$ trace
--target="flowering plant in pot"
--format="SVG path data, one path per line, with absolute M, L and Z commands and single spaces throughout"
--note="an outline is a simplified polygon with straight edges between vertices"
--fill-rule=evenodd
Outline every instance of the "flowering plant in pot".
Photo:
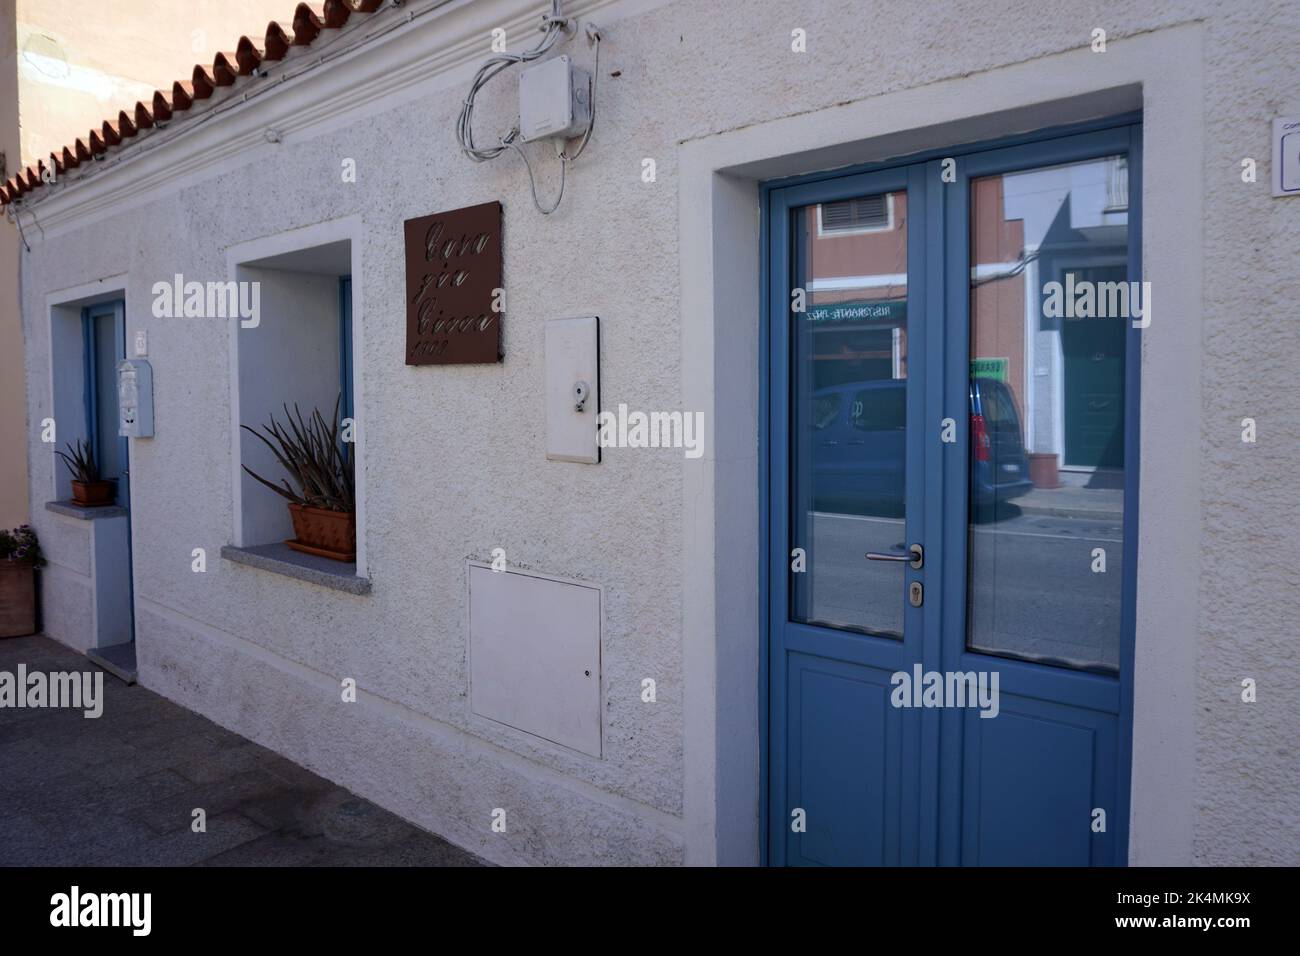
M 67 443 L 68 453 L 56 450 L 56 454 L 63 459 L 72 476 L 73 501 L 77 504 L 86 507 L 99 507 L 113 504 L 116 497 L 116 481 L 109 479 L 103 479 L 99 471 L 90 442 L 78 440 L 75 446 Z
M 281 425 L 274 418 L 259 431 L 246 425 L 240 426 L 261 440 L 270 449 L 293 483 L 282 478 L 279 485 L 242 466 L 250 476 L 287 500 L 296 538 L 285 542 L 293 549 L 342 561 L 356 561 L 354 462 L 350 443 L 340 439 L 339 404 L 337 399 L 333 415 L 328 422 L 317 408 L 305 420 L 296 403 L 292 413 L 284 406 L 285 424 Z
M 36 633 L 36 602 L 35 569 L 46 564 L 36 534 L 30 526 L 24 525 L 11 530 L 0 529 L 0 638 L 23 636 Z

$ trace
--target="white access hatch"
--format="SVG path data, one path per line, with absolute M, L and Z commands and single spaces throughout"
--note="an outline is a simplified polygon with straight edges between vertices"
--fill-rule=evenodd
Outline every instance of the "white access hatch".
M 598 587 L 512 570 L 493 571 L 489 565 L 469 564 L 470 694 L 472 713 L 593 756 L 601 756 L 601 692 L 600 659 L 601 594 Z

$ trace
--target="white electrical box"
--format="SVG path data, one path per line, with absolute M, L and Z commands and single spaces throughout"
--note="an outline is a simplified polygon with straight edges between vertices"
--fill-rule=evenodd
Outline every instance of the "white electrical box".
M 149 362 L 142 359 L 126 359 L 119 362 L 116 368 L 119 417 L 118 436 L 140 438 L 154 437 L 152 372 Z
M 601 756 L 601 592 L 598 587 L 509 570 L 494 571 L 489 565 L 469 564 L 470 699 L 472 713 L 592 756 Z
M 584 133 L 591 121 L 591 86 L 589 73 L 575 67 L 569 55 L 560 55 L 519 72 L 519 122 L 520 138 L 526 142 L 553 137 L 570 138 Z
M 1300 195 L 1300 117 L 1275 118 L 1273 127 L 1272 183 L 1274 196 Z
M 592 316 L 554 319 L 545 321 L 545 374 L 546 454 L 548 459 L 584 463 L 599 463 L 599 318 Z

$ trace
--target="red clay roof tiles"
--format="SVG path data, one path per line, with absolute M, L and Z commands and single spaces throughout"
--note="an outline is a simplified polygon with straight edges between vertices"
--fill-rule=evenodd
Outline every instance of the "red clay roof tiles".
M 274 21 L 268 24 L 262 46 L 258 47 L 248 36 L 241 36 L 234 52 L 217 53 L 210 69 L 197 63 L 188 80 L 178 80 L 172 86 L 170 98 L 163 91 L 155 91 L 150 104 L 137 101 L 132 111 L 121 110 L 115 120 L 105 120 L 102 125 L 55 153 L 20 171 L 0 186 L 0 206 L 16 201 L 21 196 L 44 185 L 42 174 L 50 161 L 58 174 L 77 167 L 91 158 L 100 158 L 140 132 L 165 124 L 175 113 L 190 110 L 196 102 L 212 97 L 217 88 L 235 85 L 237 77 L 253 77 L 264 61 L 282 61 L 292 47 L 308 47 L 325 31 L 343 27 L 353 15 L 375 13 L 386 0 L 327 0 L 322 4 L 298 3 L 289 29 Z
M 233 85 L 239 73 L 235 52 L 220 52 L 215 56 L 213 68 L 213 77 L 216 84 L 223 87 Z

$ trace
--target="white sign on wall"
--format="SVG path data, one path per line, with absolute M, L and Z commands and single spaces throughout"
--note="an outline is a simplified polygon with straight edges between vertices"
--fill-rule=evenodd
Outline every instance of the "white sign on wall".
M 1300 195 L 1300 117 L 1274 119 L 1273 127 L 1272 179 L 1274 196 Z

